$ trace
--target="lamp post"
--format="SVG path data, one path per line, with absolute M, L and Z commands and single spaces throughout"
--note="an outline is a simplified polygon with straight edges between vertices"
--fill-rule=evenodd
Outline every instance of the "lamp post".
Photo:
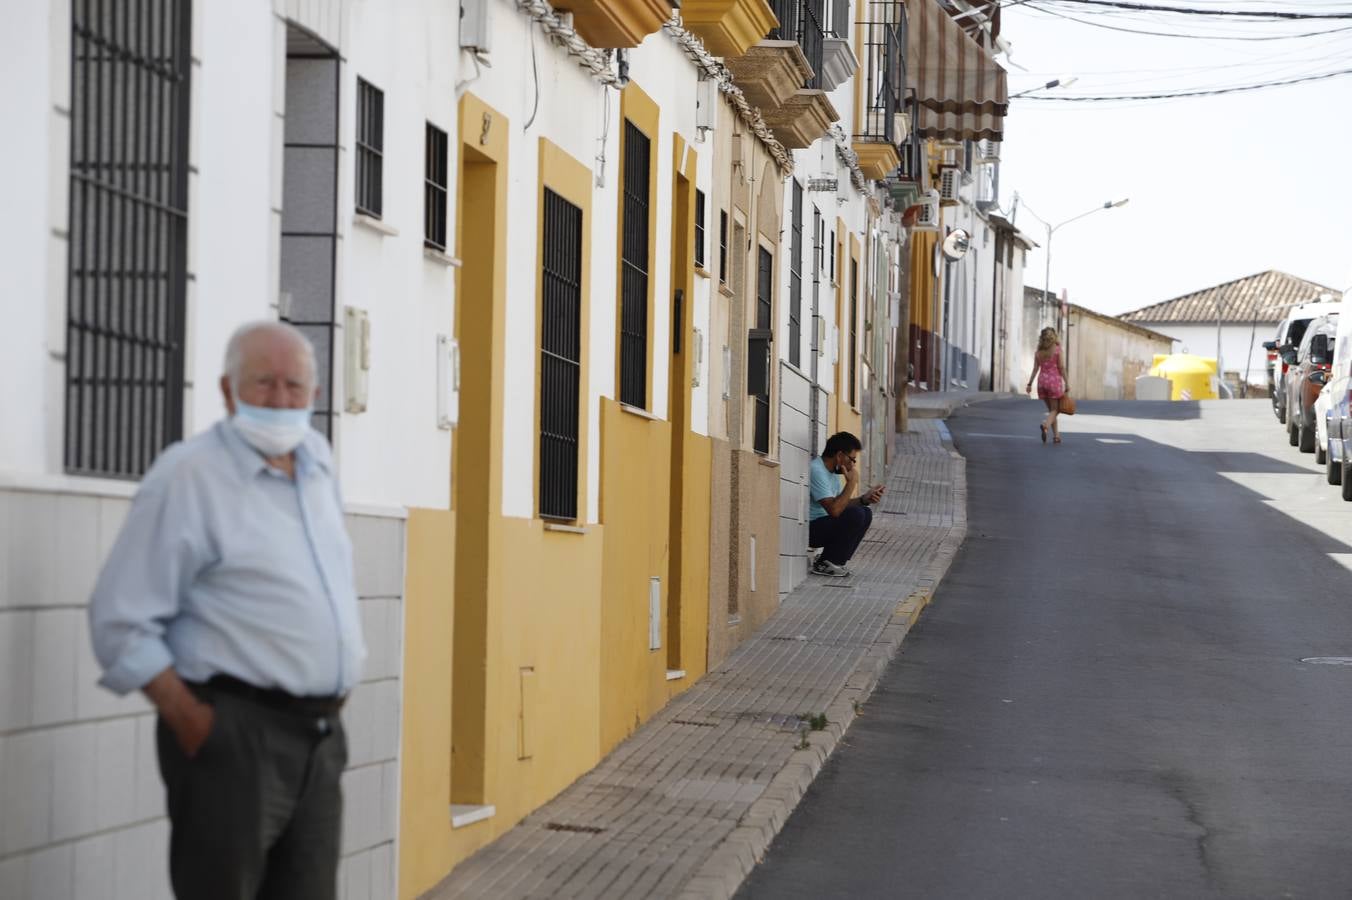
M 1042 85 L 1024 90 L 1014 94 L 1008 95 L 1010 100 L 1025 96 L 1040 90 L 1049 90 L 1061 87 L 1067 87 L 1079 80 L 1077 76 L 1070 76 L 1070 77 L 1054 79 Z
M 1038 215 L 1027 206 L 1025 201 L 1022 207 L 1046 227 L 1046 231 L 1044 287 L 1044 307 L 1049 306 L 1051 302 L 1050 295 L 1051 249 L 1052 242 L 1055 232 L 1064 226 L 1100 211 L 1125 206 L 1129 201 L 1129 197 L 1116 201 L 1108 201 L 1087 211 L 1055 224 L 1049 222 Z

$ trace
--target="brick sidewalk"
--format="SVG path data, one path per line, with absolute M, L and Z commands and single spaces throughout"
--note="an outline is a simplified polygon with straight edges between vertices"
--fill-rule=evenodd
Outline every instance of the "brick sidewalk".
M 732 895 L 780 829 L 869 694 L 951 562 L 966 533 L 965 464 L 950 447 L 945 426 L 937 420 L 917 420 L 899 442 L 888 482 L 888 493 L 851 567 L 857 573 L 846 579 L 812 578 L 788 596 L 771 619 L 718 667 L 669 704 L 587 774 L 503 836 L 465 861 L 426 897 L 435 898 L 726 898 Z M 810 731 L 798 716 L 825 712 L 826 729 Z

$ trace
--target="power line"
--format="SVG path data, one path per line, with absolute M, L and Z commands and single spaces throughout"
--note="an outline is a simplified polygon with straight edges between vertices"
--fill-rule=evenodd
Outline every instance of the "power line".
M 1247 10 L 1209 9 L 1160 5 L 1119 0 L 1055 0 L 1061 3 L 1103 7 L 1133 11 L 1160 12 L 1193 15 L 1223 17 L 1242 17 L 1260 19 L 1301 20 L 1326 20 L 1330 19 L 1343 20 L 1352 20 L 1352 12 L 1297 12 L 1282 10 Z
M 1219 95 L 1253 91 L 1335 78 L 1352 74 L 1352 68 L 1315 74 L 1288 79 L 1255 84 L 1200 90 L 1150 94 L 1100 96 L 1086 96 L 1030 95 L 1018 99 L 1052 102 L 1104 102 L 1170 99 Z
M 1165 32 L 1131 28 L 1081 18 L 1038 4 L 1029 2 L 1028 7 L 1041 13 L 1065 19 L 1069 21 L 1114 31 L 1150 36 L 1204 40 L 1263 41 L 1270 41 L 1324 36 L 1345 32 L 1352 31 L 1352 25 L 1336 27 L 1318 31 L 1287 34 L 1257 35 L 1211 35 L 1195 33 Z

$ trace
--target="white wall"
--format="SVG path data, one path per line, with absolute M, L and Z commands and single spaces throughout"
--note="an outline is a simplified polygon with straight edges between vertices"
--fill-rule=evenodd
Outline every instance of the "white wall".
M 1259 323 L 1255 331 L 1251 324 L 1222 323 L 1221 332 L 1222 365 L 1226 371 L 1238 371 L 1242 381 L 1248 364 L 1248 382 L 1266 387 L 1266 354 L 1261 342 L 1275 339 L 1277 323 Z M 1175 339 L 1175 352 L 1184 352 L 1203 357 L 1215 357 L 1217 331 L 1215 325 L 1137 322 L 1143 327 L 1160 332 Z M 1252 354 L 1249 348 L 1252 336 Z
M 5 408 L 9 426 L 0 429 L 0 473 L 36 473 L 48 470 L 48 418 L 52 391 L 47 388 L 47 357 L 49 350 L 49 288 L 58 281 L 64 294 L 64 242 L 52 238 L 52 228 L 64 228 L 64 199 L 68 168 L 60 162 L 69 154 L 66 120 L 53 112 L 53 104 L 68 108 L 69 25 L 52 25 L 46 3 L 10 4 L 5 13 L 5 27 L 0 30 L 0 58 L 5 59 L 6 85 L 0 92 L 0 118 L 11 136 L 3 150 L 6 170 L 11 174 L 6 192 L 6 214 L 0 218 L 0 267 L 4 272 L 4 284 L 0 291 L 0 306 L 4 311 L 5 328 L 0 329 L 0 377 L 7 386 Z M 64 306 L 57 315 L 58 331 L 64 327 Z M 58 85 L 56 75 L 67 72 Z

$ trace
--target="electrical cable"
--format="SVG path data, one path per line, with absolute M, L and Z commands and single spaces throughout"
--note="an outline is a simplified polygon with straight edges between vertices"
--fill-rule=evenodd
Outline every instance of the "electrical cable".
M 1220 95 L 1254 91 L 1330 79 L 1352 74 L 1352 68 L 1314 74 L 1293 78 L 1254 84 L 1198 90 L 1151 94 L 1128 94 L 1108 96 L 1084 96 L 1028 95 L 1017 99 L 1050 102 L 1104 102 L 1171 99 Z
M 1338 27 L 1318 31 L 1288 34 L 1264 35 L 1207 35 L 1192 33 L 1167 32 L 1138 29 L 1080 18 L 1036 3 L 1029 3 L 1029 9 L 1077 23 L 1119 32 L 1161 37 L 1207 40 L 1258 41 L 1270 41 L 1316 37 L 1352 31 L 1352 25 Z
M 1059 3 L 1103 7 L 1123 10 L 1161 12 L 1181 14 L 1220 17 L 1235 17 L 1277 20 L 1352 20 L 1352 12 L 1299 12 L 1279 10 L 1229 10 L 1171 6 L 1132 2 L 1125 0 L 1054 0 Z

